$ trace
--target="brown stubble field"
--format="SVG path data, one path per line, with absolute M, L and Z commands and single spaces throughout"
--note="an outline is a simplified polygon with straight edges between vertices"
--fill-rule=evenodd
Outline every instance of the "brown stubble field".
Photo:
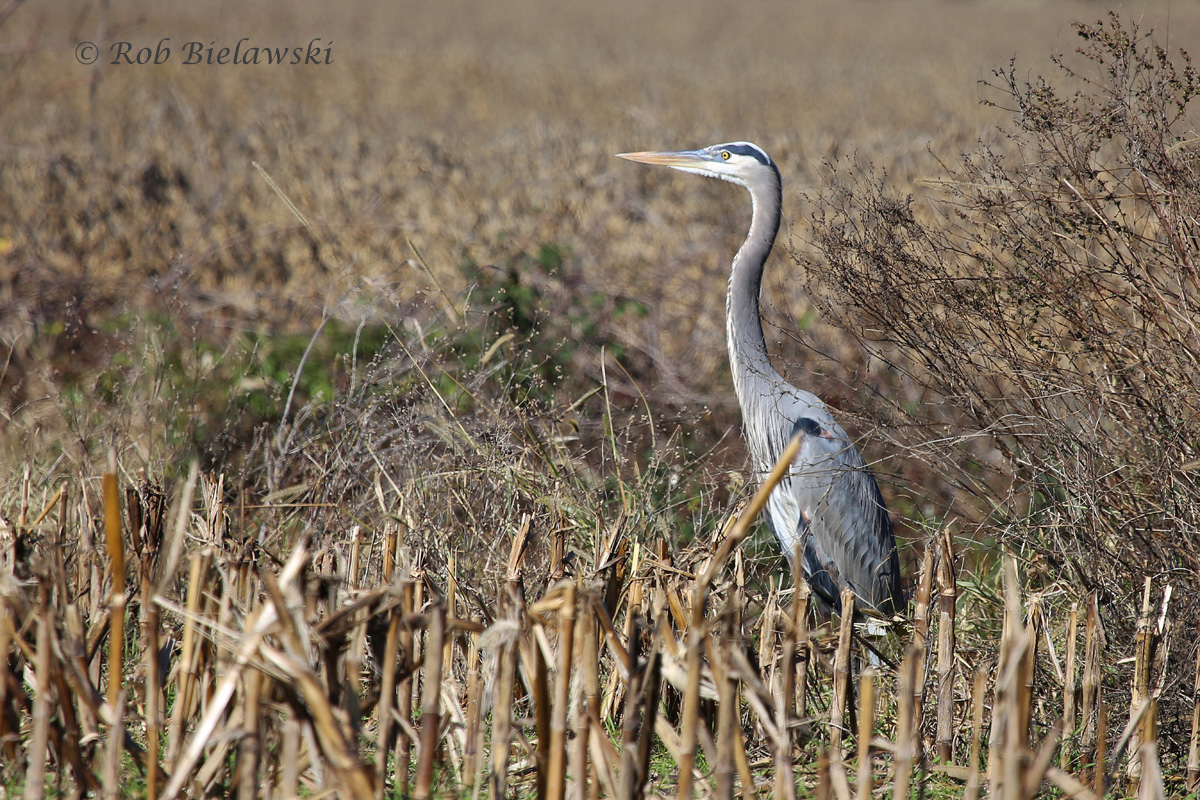
M 519 3 L 480 7 L 454 2 L 431 7 L 366 6 L 333 13 L 315 4 L 283 13 L 269 2 L 231 8 L 205 2 L 183 9 L 117 3 L 105 8 L 21 5 L 6 21 L 4 216 L 3 335 L 8 351 L 4 407 L 16 414 L 3 439 L 18 460 L 61 448 L 65 434 L 55 375 L 83 376 L 108 365 L 111 352 L 129 343 L 103 334 L 106 320 L 155 309 L 222 347 L 234 331 L 312 333 L 324 312 L 354 325 L 365 319 L 404 320 L 411 331 L 443 312 L 446 295 L 468 304 L 480 271 L 551 244 L 569 251 L 569 277 L 542 285 L 547 315 L 571 296 L 599 298 L 604 335 L 624 348 L 641 389 L 663 405 L 709 408 L 706 440 L 734 430 L 736 418 L 725 370 L 721 286 L 747 214 L 745 198 L 726 187 L 630 167 L 611 156 L 630 149 L 686 147 L 730 139 L 756 140 L 775 156 L 785 179 L 785 240 L 804 246 L 809 194 L 823 184 L 826 160 L 851 157 L 877 166 L 902 194 L 995 132 L 1005 114 L 981 105 L 983 80 L 1014 56 L 1031 77 L 1049 69 L 1049 54 L 1075 47 L 1069 23 L 1102 15 L 1102 6 L 1070 3 L 929 3 L 828 6 L 758 3 L 743 8 Z M 854 405 L 823 352 L 869 370 L 862 384 L 883 380 L 813 314 L 794 267 L 777 251 L 766 279 L 766 304 L 785 374 Z M 253 46 L 304 46 L 315 36 L 332 45 L 332 65 L 298 67 L 180 65 L 184 40 L 231 45 L 245 35 Z M 141 48 L 170 36 L 175 59 L 160 66 L 80 66 L 69 51 L 103 32 Z M 1194 41 L 1197 22 L 1188 9 L 1149 3 L 1140 16 L 1175 42 Z M 309 235 L 253 165 L 256 161 L 315 227 Z M 594 351 L 575 366 L 596 377 L 599 362 Z M 633 302 L 640 312 L 613 319 L 612 305 Z M 797 320 L 805 322 L 807 347 L 790 343 Z
M 96 685 L 112 685 L 99 658 L 107 563 L 100 558 L 101 474 L 114 470 L 127 487 L 161 487 L 177 503 L 195 458 L 205 474 L 185 558 L 240 565 L 258 529 L 264 569 L 279 569 L 296 541 L 313 543 L 312 571 L 336 572 L 345 599 L 409 565 L 436 605 L 449 593 L 449 617 L 486 623 L 514 568 L 509 543 L 530 530 L 528 592 L 561 612 L 562 546 L 597 572 L 621 532 L 648 552 L 696 536 L 700 550 L 751 492 L 724 348 L 724 278 L 750 215 L 741 189 L 616 160 L 616 152 L 755 140 L 774 157 L 784 178 L 784 228 L 764 282 L 768 340 L 785 376 L 828 399 L 875 466 L 901 534 L 905 571 L 915 593 L 927 536 L 958 524 L 964 580 L 955 704 L 956 764 L 970 738 L 971 662 L 995 657 L 1004 607 L 989 497 L 968 495 L 927 449 L 871 411 L 882 395 L 919 421 L 931 381 L 864 354 L 849 334 L 822 319 L 806 290 L 821 262 L 808 235 L 834 162 L 872 168 L 928 222 L 947 165 L 986 142 L 1005 152 L 1003 96 L 983 84 L 1015 57 L 1017 76 L 1053 75 L 1052 55 L 1078 46 L 1071 22 L 1100 20 L 1110 5 L 1078 2 L 633 3 L 356 3 L 13 3 L 0 13 L 0 546 L 18 574 L 24 535 L 42 546 L 86 528 L 88 552 L 69 553 L 62 587 L 81 593 Z M 1039 721 L 1053 718 L 1071 602 L 1086 616 L 1087 594 L 1026 552 L 1020 574 L 1052 590 L 1032 601 L 1060 651 L 1040 654 Z M 749 591 L 735 596 L 763 633 L 749 647 L 776 658 L 768 613 L 787 615 L 785 567 L 760 535 L 746 551 Z M 244 36 L 251 46 L 331 47 L 329 65 L 180 65 L 183 41 L 231 47 Z M 1173 51 L 1200 42 L 1200 11 L 1190 5 L 1153 2 L 1121 10 Z M 166 65 L 80 65 L 77 43 L 126 40 L 150 49 L 167 36 L 174 52 Z M 249 609 L 267 590 L 244 573 L 214 589 L 201 615 Z M 1012 479 L 1001 453 L 983 436 L 964 445 L 978 484 Z M 1180 696 L 1169 719 L 1175 788 L 1181 788 L 1191 701 Z M 496 653 L 467 625 L 446 677 L 467 705 L 468 644 Z M 626 605 L 642 601 L 643 585 L 604 573 L 605 589 Z M 220 676 L 233 651 L 213 639 L 197 670 Z M 1105 687 L 1120 694 L 1114 715 L 1133 708 L 1127 673 L 1113 669 Z M 644 586 L 647 613 L 653 586 L 691 598 L 654 567 Z M 163 605 L 163 630 L 179 638 L 186 614 Z M 188 587 L 157 577 L 164 596 L 181 607 Z M 33 699 L 17 727 L 22 749 L 32 741 Z M 339 563 L 366 543 L 361 579 Z M 1172 654 L 1187 664 L 1196 647 L 1189 630 Z M 283 728 L 261 731 L 265 743 L 296 746 Z M 10 634 L 35 641 L 12 604 Z M 375 610 L 421 612 L 378 595 Z M 1132 632 L 1139 608 L 1111 612 Z M 807 646 L 779 628 L 780 648 Z M 63 486 L 61 510 L 38 516 Z M 432 631 L 436 614 L 428 614 L 408 627 Z M 811 645 L 833 661 L 831 636 Z M 534 658 L 526 620 L 521 659 Z M 129 616 L 130 642 L 147 623 Z M 280 670 L 251 654 L 264 677 Z M 616 623 L 629 643 L 633 614 Z
M 853 155 L 875 164 L 903 191 L 994 132 L 1004 114 L 982 107 L 980 82 L 1015 55 L 1031 76 L 1047 69 L 1049 53 L 1074 46 L 1069 23 L 1101 15 L 1101 6 L 1069 3 L 803 5 L 756 3 L 734 13 L 722 6 L 687 8 L 516 3 L 478 8 L 469 3 L 352 8 L 342 13 L 300 5 L 284 16 L 269 2 L 238 9 L 204 3 L 176 10 L 116 2 L 107 14 L 111 37 L 151 46 L 167 35 L 178 49 L 184 40 L 303 44 L 316 35 L 333 42 L 333 64 L 298 69 L 239 66 L 81 67 L 69 53 L 75 41 L 96 38 L 100 10 L 23 6 L 5 22 L 8 72 L 3 125 L 7 238 L 14 242 L 5 262 L 6 340 L 26 359 L 38 323 L 173 303 L 206 323 L 243 328 L 310 331 L 323 309 L 380 303 L 420 316 L 437 312 L 428 275 L 413 266 L 414 244 L 450 295 L 459 296 L 474 277 L 459 265 L 501 263 L 515 251 L 552 243 L 570 248 L 575 280 L 590 290 L 647 301 L 647 313 L 617 333 L 655 367 L 650 387 L 726 404 L 721 285 L 730 252 L 739 241 L 747 203 L 735 190 L 628 167 L 610 156 L 624 150 L 690 146 L 731 139 L 755 140 L 773 153 L 786 179 L 785 223 L 803 238 L 806 192 L 821 184 L 824 159 Z M 777 253 L 766 296 L 781 322 L 802 318 L 808 308 L 784 259 Z M 1143 16 L 1179 42 L 1196 40 L 1189 9 L 1149 4 Z M 251 165 L 256 160 L 317 227 L 325 246 L 310 248 L 294 217 Z M 64 310 L 74 296 L 81 311 Z

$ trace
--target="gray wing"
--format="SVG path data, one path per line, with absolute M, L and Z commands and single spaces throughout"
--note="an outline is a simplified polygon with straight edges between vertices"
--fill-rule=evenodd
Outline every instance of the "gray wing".
M 823 413 L 821 421 L 808 416 L 798 418 L 777 449 L 780 454 L 794 431 L 804 433 L 801 449 L 790 472 L 768 500 L 768 523 L 790 560 L 799 544 L 804 546 L 803 567 L 814 591 L 835 609 L 840 608 L 840 591 L 847 587 L 853 590 L 859 604 L 886 616 L 900 611 L 903 605 L 898 557 L 893 530 L 881 493 L 861 455 L 831 416 Z

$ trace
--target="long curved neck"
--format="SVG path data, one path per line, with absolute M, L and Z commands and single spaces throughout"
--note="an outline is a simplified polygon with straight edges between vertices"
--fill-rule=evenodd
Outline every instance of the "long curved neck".
M 758 387 L 774 385 L 783 380 L 771 363 L 767 351 L 760 313 L 760 296 L 764 266 L 772 248 L 781 221 L 781 188 L 777 172 L 771 180 L 749 186 L 752 202 L 752 220 L 748 236 L 733 260 L 727 292 L 727 344 L 732 375 L 740 406 L 745 410 L 749 392 Z

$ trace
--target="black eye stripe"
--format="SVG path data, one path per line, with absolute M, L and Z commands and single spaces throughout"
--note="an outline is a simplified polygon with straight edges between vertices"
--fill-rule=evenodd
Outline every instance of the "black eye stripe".
M 721 149 L 730 152 L 730 153 L 753 158 L 763 165 L 771 165 L 772 163 L 766 153 L 756 146 L 746 143 L 733 143 L 721 147 Z

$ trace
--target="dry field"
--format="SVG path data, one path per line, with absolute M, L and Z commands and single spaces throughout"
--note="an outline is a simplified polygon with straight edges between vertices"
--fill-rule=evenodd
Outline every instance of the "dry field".
M 1103 3 L 513 3 L 77 4 L 55 0 L 0 6 L 0 793 L 230 796 L 647 796 L 868 796 L 869 792 L 1026 797 L 1042 792 L 1184 796 L 1200 772 L 1195 723 L 1200 575 L 1200 221 L 1195 75 L 1178 50 L 1200 43 L 1200 8 L 1162 2 L 1121 9 L 1123 28 L 1110 28 Z M 793 591 L 786 563 L 758 528 L 735 523 L 753 494 L 725 360 L 723 285 L 750 213 L 741 189 L 615 160 L 613 153 L 746 139 L 767 148 L 784 176 L 784 228 L 764 282 L 768 340 L 784 374 L 830 401 L 873 464 L 896 518 L 913 606 L 887 633 L 853 703 L 867 645 Z M 232 48 L 312 48 L 319 64 L 185 64 L 185 42 Z M 165 63 L 113 63 L 115 41 L 149 53 L 171 48 Z M 1121 36 L 1135 23 L 1166 52 Z M 1106 19 L 1086 42 L 1071 25 Z

